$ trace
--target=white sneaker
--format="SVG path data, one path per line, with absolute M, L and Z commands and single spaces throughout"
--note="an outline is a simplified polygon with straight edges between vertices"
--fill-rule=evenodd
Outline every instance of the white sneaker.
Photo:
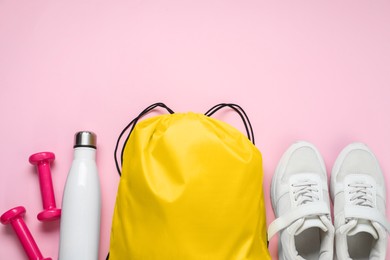
M 378 162 L 374 155 L 365 144 L 357 143 L 353 143 L 344 148 L 338 157 L 333 168 L 331 178 L 331 193 L 334 204 L 334 208 L 336 235 L 335 245 L 337 258 L 341 260 L 348 259 L 386 259 L 387 235 L 386 230 L 390 230 L 390 227 L 385 217 L 386 195 L 385 182 Z
M 279 232 L 279 260 L 304 259 L 316 260 L 333 259 L 333 251 L 334 229 L 331 221 L 326 169 L 322 158 L 318 151 L 312 144 L 305 142 L 297 142 L 290 147 L 284 154 L 281 159 L 272 180 L 271 193 L 271 197 L 273 209 L 277 218 L 270 225 L 268 231 L 269 241 L 272 236 Z

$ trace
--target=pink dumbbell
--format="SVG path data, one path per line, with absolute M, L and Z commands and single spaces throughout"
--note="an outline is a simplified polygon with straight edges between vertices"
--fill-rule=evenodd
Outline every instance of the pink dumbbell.
M 55 158 L 54 153 L 48 152 L 41 152 L 32 155 L 28 158 L 30 163 L 37 166 L 39 177 L 40 187 L 42 199 L 43 206 L 44 210 L 37 215 L 38 220 L 43 221 L 52 221 L 60 218 L 61 214 L 61 209 L 56 208 L 55 198 L 54 193 L 52 181 L 50 168 L 50 164 Z
M 5 225 L 7 224 L 11 224 L 23 247 L 29 259 L 38 260 L 51 260 L 51 258 L 44 258 L 41 253 L 36 243 L 24 221 L 23 217 L 26 211 L 24 207 L 20 206 L 13 208 L 4 213 L 1 217 L 1 223 Z

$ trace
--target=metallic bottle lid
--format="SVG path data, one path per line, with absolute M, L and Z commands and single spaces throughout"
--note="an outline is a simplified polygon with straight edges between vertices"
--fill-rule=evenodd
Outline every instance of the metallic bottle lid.
M 90 131 L 80 131 L 75 134 L 74 147 L 74 148 L 79 147 L 88 147 L 97 149 L 96 148 L 96 138 L 97 140 L 96 134 Z

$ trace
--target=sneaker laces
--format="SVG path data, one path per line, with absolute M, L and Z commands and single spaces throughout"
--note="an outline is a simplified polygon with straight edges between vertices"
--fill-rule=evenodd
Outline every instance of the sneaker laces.
M 350 201 L 351 201 L 353 205 L 369 207 L 374 208 L 374 204 L 373 195 L 372 191 L 369 190 L 373 188 L 373 186 L 372 185 L 364 183 L 351 183 L 353 184 L 348 184 L 348 188 L 349 186 L 350 188 L 349 194 L 351 194 Z
M 319 196 L 318 194 L 319 190 L 318 187 L 318 183 L 309 180 L 305 180 L 298 183 L 294 183 L 291 185 L 293 189 L 294 200 L 296 201 L 298 206 L 319 200 Z
M 379 210 L 376 205 L 376 194 L 375 187 L 372 181 L 363 179 L 359 180 L 349 181 L 346 191 L 345 195 L 348 200 L 346 205 L 344 207 L 344 212 L 345 224 L 341 225 L 338 232 L 343 233 L 347 232 L 356 225 L 360 223 L 361 224 L 362 220 L 369 221 L 374 225 L 374 222 L 379 223 L 383 227 L 390 233 L 390 223 L 388 222 L 384 213 Z
M 308 178 L 303 179 L 299 178 L 299 180 L 294 181 L 289 185 L 290 189 L 290 193 L 295 205 L 292 209 L 276 219 L 269 225 L 268 232 L 268 239 L 270 240 L 275 234 L 284 229 L 288 227 L 292 224 L 298 220 L 302 220 L 316 216 L 320 217 L 320 219 L 322 215 L 330 221 L 330 213 L 329 206 L 326 201 L 322 200 L 321 189 L 322 189 L 321 182 L 315 179 Z M 328 226 L 324 227 L 328 229 Z

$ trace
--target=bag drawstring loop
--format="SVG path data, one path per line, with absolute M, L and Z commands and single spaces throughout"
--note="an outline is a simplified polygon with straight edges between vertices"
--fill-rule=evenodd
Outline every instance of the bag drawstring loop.
M 253 129 L 251 124 L 249 118 L 243 108 L 236 104 L 232 103 L 221 103 L 214 106 L 208 110 L 205 114 L 205 115 L 210 117 L 218 111 L 225 107 L 228 107 L 234 110 L 241 118 L 244 124 L 245 129 L 249 140 L 255 145 L 255 141 Z
M 134 128 L 138 121 L 144 116 L 151 111 L 158 107 L 160 107 L 166 109 L 171 115 L 175 112 L 164 104 L 164 103 L 159 102 L 151 105 L 146 108 L 136 117 L 122 130 L 117 140 L 114 152 L 114 157 L 117 170 L 117 171 L 120 177 L 121 175 L 121 167 L 123 163 L 124 147 L 125 147 Z M 131 128 L 127 137 L 126 138 L 121 150 L 120 161 L 120 167 L 119 165 L 117 155 L 118 150 L 120 142 L 123 136 L 127 131 L 130 127 L 132 127 Z

